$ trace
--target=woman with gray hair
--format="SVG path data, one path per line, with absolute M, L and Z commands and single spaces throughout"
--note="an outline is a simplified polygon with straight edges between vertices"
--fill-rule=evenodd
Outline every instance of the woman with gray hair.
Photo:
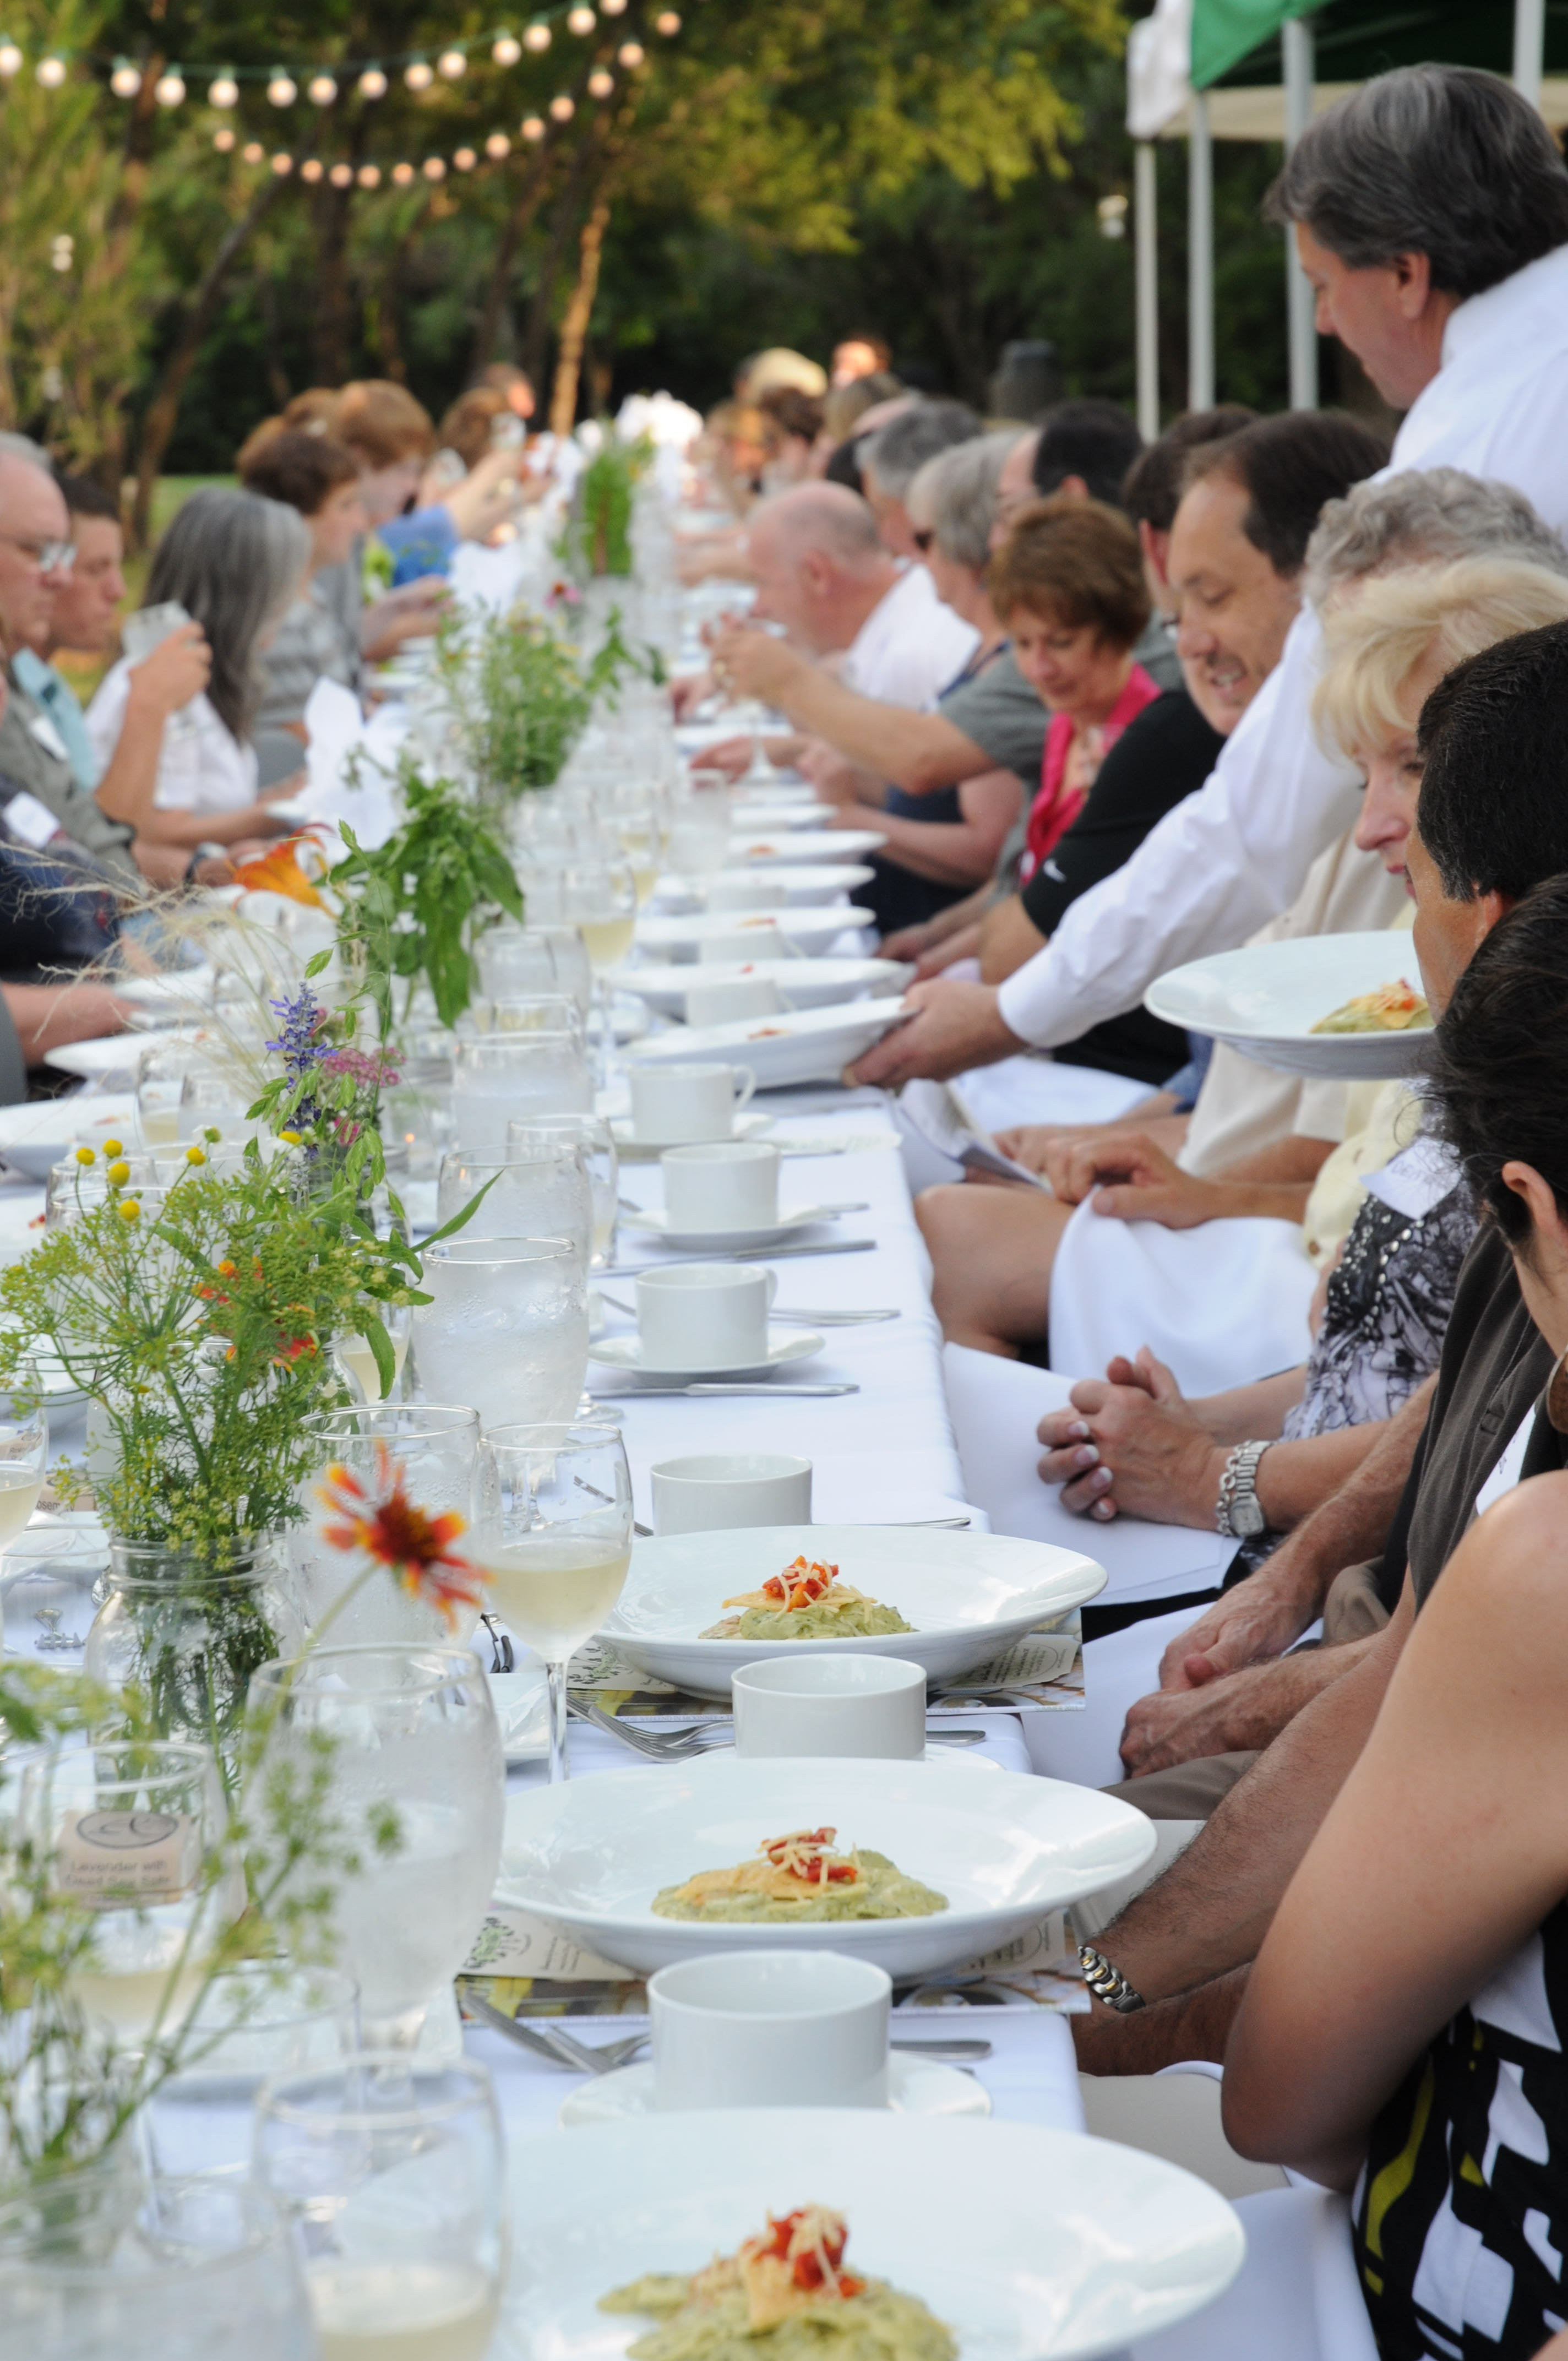
M 143 598 L 145 610 L 175 604 L 202 627 L 211 650 L 212 668 L 206 690 L 173 717 L 166 728 L 150 803 L 145 811 L 121 813 L 146 840 L 191 846 L 275 833 L 280 826 L 258 799 L 258 760 L 251 734 L 263 685 L 258 658 L 306 579 L 311 555 L 309 531 L 295 510 L 246 492 L 208 488 L 194 493 L 178 512 L 155 553 Z M 107 764 L 124 726 L 133 660 L 122 658 L 104 677 L 85 719 L 100 763 Z

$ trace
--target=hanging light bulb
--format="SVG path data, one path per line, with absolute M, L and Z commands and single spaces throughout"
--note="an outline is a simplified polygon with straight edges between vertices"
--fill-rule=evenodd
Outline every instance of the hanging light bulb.
M 293 168 L 292 157 L 287 151 L 280 151 L 271 156 L 270 164 L 273 173 L 280 178 L 286 177 L 291 173 Z
M 413 181 L 415 175 L 413 165 L 405 161 L 400 161 L 392 168 L 391 178 L 394 184 L 400 187 L 406 187 Z
M 302 180 L 313 184 L 319 182 L 323 177 L 324 167 L 320 159 L 313 158 L 305 160 L 301 166 L 301 176 Z
M 599 12 L 602 16 L 613 17 L 624 14 L 629 0 L 598 0 Z
M 674 10 L 664 10 L 658 15 L 654 20 L 655 28 L 662 37 L 672 38 L 680 33 L 682 19 Z
M 353 185 L 355 175 L 353 168 L 345 162 L 340 161 L 332 167 L 328 176 L 331 186 L 340 190 L 347 189 Z
M 433 78 L 433 69 L 423 58 L 417 58 L 407 66 L 404 75 L 405 85 L 412 92 L 421 93 L 430 88 Z
M 333 76 L 325 72 L 313 75 L 307 86 L 307 95 L 313 104 L 323 107 L 334 104 L 338 93 L 337 84 Z
M 549 112 L 553 119 L 560 123 L 571 121 L 576 110 L 574 101 L 567 95 L 563 93 L 551 100 Z
M 519 62 L 522 54 L 521 45 L 513 34 L 504 33 L 497 38 L 492 46 L 491 54 L 493 63 L 504 68 L 510 68 Z
M 222 109 L 231 109 L 236 105 L 239 94 L 237 81 L 232 69 L 225 69 L 210 82 L 208 93 L 209 103 Z
M 141 71 L 123 57 L 116 59 L 110 78 L 110 87 L 114 94 L 123 100 L 132 99 L 138 93 L 142 83 Z
M 8 38 L 0 38 L 0 80 L 9 81 L 19 71 L 24 62 L 23 53 L 15 42 Z
M 467 146 L 455 150 L 453 159 L 455 169 L 466 173 L 472 171 L 476 167 L 478 160 L 477 151 Z
M 65 82 L 68 69 L 65 59 L 57 53 L 50 53 L 40 60 L 36 69 L 36 79 L 41 86 L 52 90 L 60 88 Z
M 576 5 L 568 12 L 566 22 L 568 30 L 576 36 L 585 37 L 595 29 L 597 19 L 594 10 L 587 5 Z
M 438 71 L 442 77 L 448 81 L 456 81 L 465 74 L 466 67 L 466 54 L 461 49 L 454 48 L 443 52 L 438 60 Z
M 610 72 L 603 69 L 597 69 L 589 75 L 587 86 L 589 94 L 598 101 L 607 98 L 614 89 L 614 78 Z
M 491 159 L 498 161 L 505 159 L 510 153 L 510 142 L 506 134 L 498 131 L 488 136 L 485 143 L 486 153 Z
M 520 126 L 521 137 L 531 142 L 536 142 L 544 138 L 546 126 L 543 119 L 537 115 L 531 115 L 523 119 Z
M 531 24 L 525 30 L 523 37 L 523 47 L 532 53 L 542 54 L 551 47 L 552 34 L 551 28 L 547 24 L 536 22 Z
M 264 159 L 265 151 L 260 142 L 251 141 L 247 143 L 242 150 L 242 159 L 248 165 L 259 165 Z
M 388 79 L 384 71 L 377 65 L 372 64 L 359 75 L 357 88 L 360 95 L 367 100 L 378 100 L 385 95 L 388 88 Z
M 422 168 L 424 177 L 433 183 L 439 182 L 444 179 L 447 169 L 444 159 L 438 156 L 433 156 L 425 159 Z
M 223 126 L 213 135 L 213 145 L 214 149 L 221 154 L 229 154 L 236 147 L 236 136 L 232 126 Z
M 157 102 L 161 107 L 173 108 L 181 104 L 186 96 L 186 85 L 178 67 L 172 67 L 157 81 L 154 94 Z
M 640 67 L 644 61 L 645 52 L 641 45 L 634 41 L 629 41 L 622 45 L 618 52 L 618 59 L 620 65 L 630 71 Z
M 379 186 L 381 176 L 379 168 L 373 164 L 367 164 L 358 169 L 357 180 L 360 186 L 372 191 Z
M 267 83 L 267 98 L 275 107 L 283 108 L 292 105 L 298 94 L 297 85 L 284 67 L 277 67 Z
M 74 241 L 71 234 L 62 233 L 52 238 L 50 245 L 50 265 L 53 269 L 61 273 L 67 272 L 73 267 L 74 254 Z

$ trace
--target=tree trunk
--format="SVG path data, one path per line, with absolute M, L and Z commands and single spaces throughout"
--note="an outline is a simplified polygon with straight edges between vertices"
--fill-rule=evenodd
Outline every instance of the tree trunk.
M 604 238 L 611 213 L 611 196 L 602 190 L 580 232 L 578 277 L 563 319 L 550 413 L 550 430 L 561 438 L 570 435 L 575 423 L 583 352 L 598 282 Z
M 475 332 L 470 362 L 470 379 L 476 379 L 497 356 L 497 346 L 509 293 L 511 271 L 521 242 L 532 223 L 543 197 L 555 147 L 548 136 L 530 161 L 514 204 L 499 236 L 480 316 Z
M 554 298 L 591 166 L 597 161 L 603 143 L 603 134 L 596 126 L 580 141 L 551 213 L 546 247 L 531 299 L 522 367 L 536 387 L 543 380 L 547 353 Z
M 348 229 L 352 191 L 336 189 L 324 181 L 317 189 L 313 208 L 316 236 L 317 286 L 314 311 L 315 383 L 326 386 L 339 386 L 350 378 L 351 300 L 348 271 Z
M 232 226 L 208 266 L 144 419 L 137 458 L 137 487 L 130 529 L 133 546 L 143 544 L 149 522 L 154 492 L 163 456 L 176 424 L 183 390 L 213 319 L 225 278 L 258 225 L 283 192 L 285 181 L 275 175 L 258 189 L 247 212 Z

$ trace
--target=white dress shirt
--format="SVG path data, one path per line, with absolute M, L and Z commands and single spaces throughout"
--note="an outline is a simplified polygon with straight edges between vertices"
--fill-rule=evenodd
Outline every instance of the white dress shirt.
M 1019 1038 L 1039 1048 L 1060 1044 L 1138 1003 L 1155 978 L 1195 956 L 1234 946 L 1291 903 L 1312 860 L 1357 817 L 1360 774 L 1321 751 L 1309 713 L 1319 668 L 1319 624 L 1309 611 L 1294 623 L 1279 664 L 1227 742 L 1206 785 L 1168 814 L 1123 868 L 1072 904 L 1047 946 L 1002 985 L 998 1004 L 1003 1020 Z M 1454 310 L 1445 327 L 1440 369 L 1406 414 L 1386 473 L 1447 466 L 1516 487 L 1557 531 L 1568 530 L 1568 246 L 1562 246 Z
M 219 813 L 241 809 L 257 800 L 258 759 L 254 746 L 236 741 L 203 692 L 166 721 L 158 767 L 154 803 L 159 809 Z M 129 688 L 129 665 L 122 659 L 106 674 L 87 711 L 85 723 L 102 768 L 107 766 L 123 728 Z
M 938 598 L 928 570 L 921 564 L 905 570 L 868 616 L 839 664 L 842 685 L 867 697 L 916 710 L 926 710 L 958 675 L 979 642 L 979 632 Z

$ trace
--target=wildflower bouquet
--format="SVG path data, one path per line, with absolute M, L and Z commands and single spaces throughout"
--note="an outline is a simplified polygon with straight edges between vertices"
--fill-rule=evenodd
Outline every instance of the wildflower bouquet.
M 444 625 L 438 638 L 438 667 L 483 799 L 493 803 L 554 784 L 587 719 L 594 692 L 574 647 L 547 622 L 521 608 L 510 613 Z

